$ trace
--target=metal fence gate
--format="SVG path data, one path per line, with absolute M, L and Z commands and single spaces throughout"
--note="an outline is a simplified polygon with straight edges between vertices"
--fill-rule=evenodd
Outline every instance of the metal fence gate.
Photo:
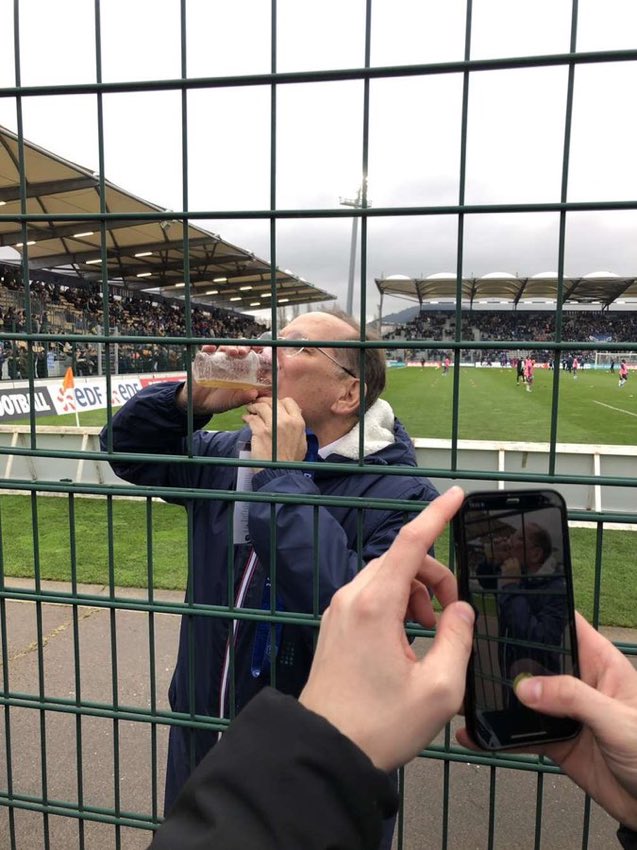
M 204 341 L 191 333 L 187 222 L 199 219 L 261 221 L 268 227 L 274 296 L 278 229 L 297 221 L 349 220 L 359 225 L 360 292 L 353 313 L 364 318 L 369 312 L 366 281 L 377 272 L 369 263 L 376 225 L 393 218 L 406 222 L 435 216 L 456 222 L 456 330 L 453 342 L 399 341 L 393 348 L 452 350 L 458 368 L 461 349 L 520 349 L 520 340 L 477 342 L 462 337 L 461 286 L 466 224 L 482 216 L 551 215 L 558 247 L 558 288 L 554 336 L 550 343 L 524 340 L 525 350 L 549 348 L 557 354 L 583 347 L 562 340 L 563 285 L 568 217 L 589 211 L 637 210 L 637 199 L 568 199 L 573 107 L 581 67 L 636 63 L 637 49 L 578 52 L 578 1 L 570 3 L 570 35 L 561 53 L 472 59 L 472 18 L 481 2 L 466 1 L 463 56 L 452 61 L 429 62 L 424 50 L 420 64 L 374 64 L 372 46 L 374 15 L 385 3 L 361 2 L 360 63 L 317 71 L 277 70 L 277 0 L 269 8 L 270 67 L 261 74 L 199 77 L 188 76 L 188 0 L 173 3 L 180 57 L 180 75 L 155 80 L 104 81 L 101 62 L 101 17 L 109 2 L 95 0 L 91 31 L 66 31 L 65 38 L 95 42 L 95 81 L 55 85 L 21 83 L 21 28 L 35 6 L 14 0 L 12 22 L 15 80 L 0 87 L 0 98 L 15 103 L 19 161 L 23 163 L 23 112 L 35 98 L 91 97 L 99 154 L 99 176 L 103 187 L 105 164 L 104 100 L 112 93 L 174 91 L 181 102 L 182 209 L 152 216 L 156 220 L 177 223 L 183 232 L 186 258 L 183 273 L 187 334 L 183 337 L 148 336 L 148 343 L 171 344 L 191 351 Z M 173 560 L 177 588 L 192 571 L 192 521 L 155 500 L 187 498 L 192 494 L 177 488 L 138 487 L 132 502 L 130 488 L 49 480 L 8 481 L 0 503 L 0 621 L 3 723 L 0 744 L 0 845 L 12 848 L 129 848 L 145 846 L 160 820 L 167 729 L 172 725 L 215 730 L 226 728 L 223 720 L 169 711 L 166 695 L 181 616 L 192 614 L 229 620 L 254 619 L 267 623 L 272 632 L 280 621 L 316 625 L 319 613 L 300 613 L 234 608 L 197 605 L 179 591 L 156 590 L 156 562 Z M 402 776 L 402 803 L 396 839 L 399 847 L 463 847 L 468 824 L 480 822 L 480 847 L 502 847 L 513 822 L 519 847 L 602 847 L 613 830 L 593 805 L 567 784 L 552 763 L 526 756 L 484 757 L 454 746 L 451 728 Z M 465 193 L 472 85 L 475 78 L 517 69 L 529 75 L 560 67 L 564 75 L 563 134 L 560 199 L 525 203 L 467 203 Z M 367 177 L 371 146 L 370 113 L 375 87 L 391 81 L 456 79 L 460 92 L 456 203 L 374 207 L 368 202 Z M 282 208 L 277 199 L 277 120 L 279 99 L 296 86 L 355 86 L 361 115 L 360 192 L 351 208 Z M 262 208 L 232 210 L 191 208 L 188 200 L 190 127 L 189 95 L 195 91 L 238 91 L 247 86 L 260 88 L 269 98 L 269 126 L 253 143 L 269 153 L 269 198 Z M 0 209 L 0 220 L 20 227 L 26 331 L 0 334 L 3 340 L 26 342 L 30 359 L 38 342 L 64 341 L 68 336 L 35 332 L 29 293 L 30 226 L 73 223 L 101 231 L 103 333 L 72 339 L 114 345 L 108 322 L 107 236 L 110 225 L 145 216 L 102 208 L 99 215 L 50 214 L 29 204 L 31 176 L 22 171 L 18 213 Z M 459 468 L 457 456 L 460 368 L 452 369 L 451 463 L 449 468 L 421 468 L 416 472 L 443 480 L 506 480 L 533 484 L 574 483 L 573 476 L 555 475 L 555 448 L 558 433 L 560 370 L 553 372 L 550 450 L 543 474 L 489 472 Z M 605 525 L 636 523 L 637 513 L 577 512 L 569 518 L 596 523 L 593 620 L 597 626 L 604 581 Z M 58 531 L 68 570 L 66 585 L 49 583 L 40 544 L 43 517 Z M 122 540 L 136 535 L 146 583 L 139 591 L 121 589 Z M 34 567 L 30 578 L 15 579 L 5 557 L 18 531 L 31 527 L 31 549 L 23 558 Z M 107 580 L 86 584 L 78 571 L 78 551 L 97 546 L 104 552 Z M 165 525 L 180 525 L 184 542 L 180 552 L 160 553 Z M 19 450 L 25 456 L 57 456 L 42 446 L 32 418 L 29 448 Z M 582 476 L 579 483 L 634 487 L 633 478 Z M 88 502 L 101 510 L 101 526 L 76 525 Z M 12 490 L 30 493 L 20 512 L 11 511 L 5 492 Z M 299 500 L 255 494 L 241 499 L 271 501 L 273 518 L 277 504 Z M 310 498 L 317 520 L 320 508 L 340 505 L 338 498 Z M 235 493 L 201 490 L 197 498 L 235 500 Z M 275 296 L 270 299 L 275 349 L 279 326 Z M 597 350 L 620 352 L 633 344 L 595 343 Z M 389 505 L 359 501 L 360 515 Z M 626 632 L 620 648 L 634 656 L 637 648 Z M 359 341 L 361 363 L 369 349 L 384 344 Z M 422 506 L 407 502 L 391 506 L 408 514 Z M 273 523 L 271 552 L 276 562 L 276 527 Z M 179 462 L 197 465 L 206 461 L 190 457 Z M 11 53 L 9 30 L 4 32 L 5 49 Z M 139 338 L 118 336 L 118 342 L 136 342 Z M 56 453 L 79 460 L 80 452 Z M 148 454 L 144 462 L 165 462 Z

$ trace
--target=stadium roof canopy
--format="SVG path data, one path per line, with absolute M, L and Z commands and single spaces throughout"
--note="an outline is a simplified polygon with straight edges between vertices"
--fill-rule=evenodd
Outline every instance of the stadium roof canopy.
M 462 301 L 470 306 L 476 301 L 483 300 L 511 301 L 515 306 L 522 300 L 557 300 L 558 272 L 545 272 L 528 277 L 521 277 L 505 272 L 493 272 L 480 277 L 463 278 L 461 283 Z M 637 276 L 623 277 L 607 271 L 596 271 L 579 277 L 563 277 L 563 303 L 598 303 L 606 307 L 619 298 L 637 298 Z M 456 300 L 457 276 L 449 271 L 418 278 L 413 278 L 401 275 L 377 278 L 376 283 L 381 295 L 392 295 L 416 300 L 420 303 L 444 300 Z
M 103 259 L 99 218 L 93 221 L 85 217 L 103 212 L 126 217 L 108 219 L 105 223 L 105 243 L 109 282 L 121 282 L 130 290 L 161 290 L 163 294 L 175 297 L 183 296 L 185 285 L 185 264 L 188 263 L 192 298 L 241 311 L 271 306 L 271 263 L 223 240 L 220 236 L 190 224 L 185 229 L 170 211 L 140 199 L 107 181 L 103 182 L 103 208 L 100 202 L 100 176 L 24 140 L 24 189 L 27 215 L 50 215 L 51 219 L 29 220 L 24 235 L 22 223 L 10 217 L 21 214 L 20 146 L 17 135 L 0 126 L 0 247 L 11 246 L 24 256 L 25 240 L 31 278 L 36 277 L 39 269 L 75 274 L 83 280 L 101 280 Z M 276 304 L 321 302 L 335 297 L 288 271 L 276 269 Z M 75 214 L 83 215 L 84 219 L 72 220 Z

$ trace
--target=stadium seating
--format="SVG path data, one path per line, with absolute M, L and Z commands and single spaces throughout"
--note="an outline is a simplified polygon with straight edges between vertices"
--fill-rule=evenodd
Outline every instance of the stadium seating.
M 47 281 L 33 280 L 29 284 L 32 327 L 34 332 L 71 334 L 102 333 L 104 316 L 100 284 L 78 282 L 77 286 L 66 286 Z M 161 296 L 142 293 L 127 294 L 121 287 L 110 286 L 109 291 L 109 325 L 111 330 L 123 335 L 146 336 L 186 336 L 184 304 Z M 251 337 L 260 335 L 266 328 L 248 316 L 208 305 L 196 305 L 191 310 L 192 335 L 203 337 Z M 118 348 L 118 369 L 119 373 L 150 371 L 173 371 L 183 368 L 185 348 L 158 344 L 120 344 Z M 0 265 L 0 332 L 22 332 L 26 330 L 23 287 L 21 273 L 17 268 Z M 98 348 L 84 343 L 65 346 L 60 342 L 51 344 L 51 348 L 61 355 L 66 355 L 78 374 L 92 374 L 97 371 Z M 7 358 L 17 360 L 14 342 L 5 341 L 1 354 Z

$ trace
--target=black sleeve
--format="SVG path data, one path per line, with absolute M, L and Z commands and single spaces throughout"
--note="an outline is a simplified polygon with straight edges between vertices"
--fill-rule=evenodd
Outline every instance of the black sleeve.
M 476 574 L 481 587 L 485 590 L 496 590 L 498 586 L 498 578 L 501 573 L 501 569 L 499 565 L 489 563 L 487 560 L 477 565 Z
M 617 832 L 617 836 L 621 845 L 624 850 L 637 850 L 637 832 L 634 831 L 623 825 L 621 825 Z
M 381 821 L 397 811 L 397 797 L 387 775 L 376 768 L 362 751 L 323 718 L 304 708 L 293 698 L 266 688 L 254 698 L 231 725 L 220 741 L 199 765 L 184 787 L 168 817 L 156 834 L 150 850 L 209 850 L 214 847 L 229 850 L 284 850 L 291 847 L 306 850 L 359 850 L 378 846 L 381 835 Z

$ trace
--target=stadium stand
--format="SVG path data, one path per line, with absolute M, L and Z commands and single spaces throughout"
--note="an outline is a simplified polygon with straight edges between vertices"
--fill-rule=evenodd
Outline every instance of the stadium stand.
M 525 339 L 550 342 L 554 339 L 555 313 L 547 311 L 462 311 L 462 339 L 475 341 L 520 340 L 522 347 Z M 629 342 L 637 339 L 637 312 L 627 311 L 608 312 L 564 310 L 562 329 L 562 339 L 569 342 Z M 411 321 L 398 326 L 382 337 L 389 341 L 454 341 L 456 326 L 455 312 L 447 311 L 428 312 L 424 310 Z M 497 362 L 508 358 L 507 352 L 490 350 L 484 351 L 478 349 L 462 355 L 475 360 L 490 359 Z M 535 352 L 534 356 L 540 362 L 549 362 L 554 355 L 550 350 Z M 570 352 L 579 356 L 584 363 L 594 361 L 594 352 Z M 438 349 L 427 353 L 433 359 L 441 359 L 445 354 Z M 426 352 L 413 352 L 414 359 L 419 359 Z
M 29 282 L 32 333 L 101 333 L 103 329 L 103 309 L 101 289 L 98 284 L 61 285 L 47 281 L 33 280 Z M 183 303 L 161 296 L 135 292 L 133 296 L 123 294 L 122 287 L 109 287 L 109 325 L 111 330 L 123 335 L 156 336 L 183 336 L 187 333 Z M 266 328 L 248 316 L 215 307 L 193 305 L 191 313 L 192 335 L 206 338 L 223 337 L 253 337 L 262 333 Z M 157 344 L 128 344 L 118 343 L 118 373 L 174 371 L 183 368 L 184 347 Z M 13 267 L 0 265 L 0 330 L 15 333 L 26 332 L 26 319 L 24 307 L 24 290 L 20 271 Z M 73 366 L 76 375 L 90 375 L 98 371 L 98 348 L 91 344 L 61 342 L 50 344 L 52 350 L 64 357 L 66 365 Z M 27 359 L 24 353 L 27 344 L 5 341 L 0 357 L 0 362 L 7 361 L 7 378 L 16 379 L 28 377 Z M 41 346 L 35 346 L 36 372 L 39 362 L 45 361 L 36 377 L 45 377 L 46 354 Z

